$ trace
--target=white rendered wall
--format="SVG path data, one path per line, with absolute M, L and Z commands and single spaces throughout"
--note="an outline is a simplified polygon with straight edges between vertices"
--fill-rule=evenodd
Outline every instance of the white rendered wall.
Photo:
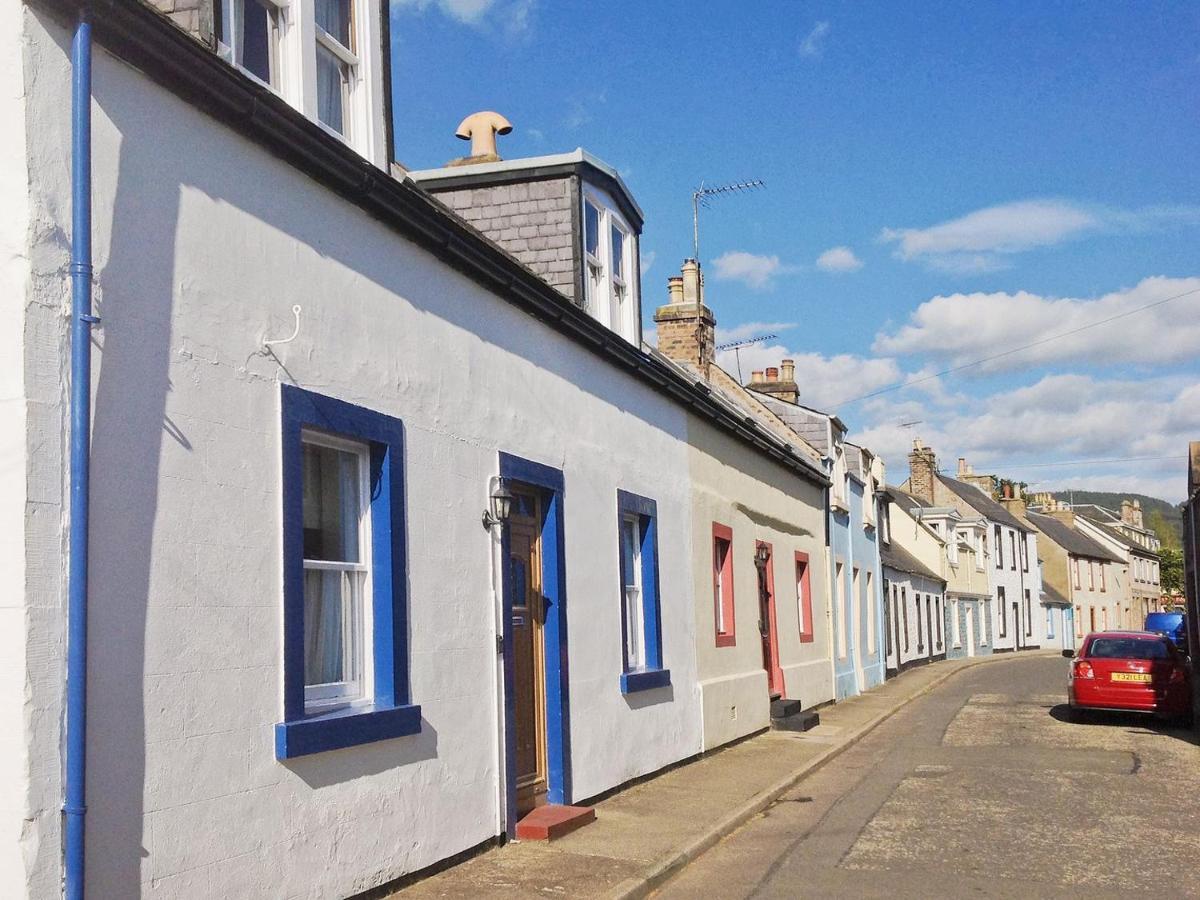
M 24 8 L 19 3 L 0 6 L 0 116 L 9 134 L 0 144 L 0 207 L 6 212 L 0 218 L 0 364 L 0 895 L 19 898 L 27 895 L 25 852 L 36 839 L 36 830 L 27 834 L 24 826 L 30 785 L 26 680 L 26 544 L 25 523 L 27 495 L 26 395 L 24 366 L 25 310 L 29 276 L 28 243 L 28 174 L 25 158 L 24 55 L 21 48 Z
M 823 491 L 819 486 L 741 446 L 706 422 L 693 416 L 689 421 L 691 448 L 693 563 L 696 644 L 704 720 L 703 748 L 710 749 L 770 725 L 768 688 L 760 641 L 757 573 L 753 563 L 757 540 L 771 543 L 779 656 L 787 698 L 799 699 L 806 707 L 834 699 L 829 658 L 832 649 L 824 550 Z M 735 645 L 716 647 L 713 593 L 712 523 L 717 522 L 733 530 L 733 554 Z M 814 631 L 814 641 L 801 643 L 795 580 L 795 552 L 808 552 Z
M 543 326 L 97 49 L 95 61 L 95 242 L 101 315 L 94 390 L 88 812 L 89 890 L 98 896 L 345 896 L 422 867 L 495 835 L 499 827 L 493 620 L 488 537 L 478 523 L 500 449 L 564 469 L 573 796 L 587 797 L 698 751 L 701 743 L 689 550 L 690 495 L 685 413 L 634 379 Z M 420 735 L 278 763 L 271 733 L 281 714 L 280 631 L 279 380 L 400 417 L 405 423 L 411 687 L 425 721 Z M 672 689 L 627 699 L 619 693 L 621 653 L 616 507 L 618 487 L 658 501 L 664 655 Z M 32 52 L 46 60 L 28 100 L 42 129 L 30 136 L 33 203 L 67 222 L 69 190 L 61 143 L 68 131 L 67 32 L 40 20 L 31 27 Z M 49 710 L 32 747 L 57 774 L 61 646 L 31 675 L 32 702 Z M 65 237 L 48 231 L 33 254 L 52 260 L 34 279 L 46 295 L 63 291 Z M 66 322 L 52 319 L 53 339 L 25 349 L 30 367 L 61 372 Z M 293 303 L 303 305 L 300 335 L 278 351 L 282 364 L 256 353 L 261 339 L 291 333 Z M 56 773 L 35 804 L 35 826 L 57 834 Z M 37 883 L 56 885 L 60 872 L 57 842 L 35 860 Z M 58 460 L 30 480 L 57 491 Z M 52 636 L 63 627 L 59 611 L 42 624 Z

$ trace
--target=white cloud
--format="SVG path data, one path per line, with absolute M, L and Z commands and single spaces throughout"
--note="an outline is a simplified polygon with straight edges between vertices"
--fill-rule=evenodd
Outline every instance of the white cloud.
M 843 246 L 838 246 L 825 251 L 816 259 L 816 266 L 826 272 L 838 273 L 851 272 L 862 268 L 863 264 L 856 256 L 851 248 Z
M 885 457 L 891 483 L 901 483 L 907 476 L 907 454 L 915 436 L 936 449 L 942 470 L 953 473 L 957 456 L 965 456 L 977 471 L 1015 477 L 1045 491 L 1067 486 L 1144 492 L 1173 501 L 1183 495 L 1186 442 L 1200 430 L 1200 384 L 1192 378 L 1169 377 L 1140 380 L 1101 379 L 1082 375 L 1048 375 L 1032 385 L 983 397 L 965 398 L 951 410 L 912 399 L 884 401 L 859 411 L 868 414 L 870 424 L 852 438 Z M 1119 460 L 1127 462 L 1076 463 L 1080 460 Z M 1166 460 L 1127 458 L 1168 456 Z M 918 421 L 907 429 L 901 423 Z M 1072 465 L 1045 465 L 1062 461 Z
M 1200 277 L 1179 278 L 1151 277 L 1130 288 L 1091 299 L 1046 297 L 1026 292 L 971 293 L 937 296 L 921 304 L 898 331 L 876 335 L 873 352 L 888 356 L 923 354 L 959 365 L 1086 326 L 1189 291 L 1200 290 Z M 1058 365 L 1073 361 L 1100 363 L 1165 364 L 1193 359 L 1200 344 L 1200 293 L 1191 295 L 1021 351 L 983 365 L 977 371 L 990 372 L 1025 369 L 1031 365 Z
M 758 255 L 743 251 L 731 251 L 723 254 L 712 261 L 714 279 L 721 281 L 739 281 L 756 290 L 768 287 L 776 276 L 795 271 L 794 267 L 783 264 L 777 255 Z
M 537 0 L 391 0 L 393 11 L 406 8 L 422 13 L 432 7 L 452 19 L 466 25 L 481 26 L 487 22 L 496 24 L 512 37 L 527 31 L 530 26 Z
M 830 30 L 830 22 L 820 20 L 800 43 L 798 50 L 800 56 L 807 58 L 819 58 L 823 53 L 824 40 Z
M 820 409 L 830 409 L 830 404 L 869 392 L 902 380 L 903 374 L 894 360 L 866 358 L 848 354 L 839 354 L 828 357 L 818 353 L 794 352 L 778 343 L 742 348 L 738 353 L 743 380 L 748 382 L 752 371 L 779 366 L 782 359 L 792 359 L 795 364 L 795 377 L 799 387 L 800 403 Z M 718 363 L 729 372 L 737 374 L 737 359 L 733 351 L 724 351 L 718 354 Z M 756 326 L 766 329 L 778 329 L 780 324 L 750 323 L 731 332 Z
M 640 273 L 644 276 L 648 273 L 655 263 L 657 255 L 655 250 L 640 253 Z
M 896 257 L 907 261 L 919 260 L 939 270 L 951 272 L 970 272 L 987 271 L 1005 267 L 1004 256 L 1053 245 L 1095 233 L 1144 231 L 1171 225 L 1200 225 L 1200 206 L 1149 207 L 1137 210 L 1120 210 L 1084 205 L 1062 199 L 1031 199 L 988 207 L 926 228 L 883 228 L 880 241 L 897 244 Z

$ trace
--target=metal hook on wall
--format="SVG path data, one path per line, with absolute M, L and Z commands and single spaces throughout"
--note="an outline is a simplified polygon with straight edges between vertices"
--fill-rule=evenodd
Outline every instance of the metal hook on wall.
M 261 345 L 263 353 L 273 353 L 272 347 L 289 343 L 295 340 L 299 333 L 300 327 L 300 319 L 302 308 L 299 304 L 291 306 L 295 321 L 295 326 L 292 334 L 288 337 L 283 339 L 269 340 L 264 340 Z

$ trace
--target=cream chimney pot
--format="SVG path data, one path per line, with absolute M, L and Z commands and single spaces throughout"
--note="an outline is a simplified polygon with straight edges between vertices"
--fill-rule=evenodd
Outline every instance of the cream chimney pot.
M 682 304 L 684 301 L 684 280 L 682 276 L 670 276 L 668 279 L 668 285 L 669 303 L 674 304 Z
M 782 380 L 786 382 L 793 382 L 795 373 L 794 359 L 783 359 L 781 362 L 781 372 Z
M 682 266 L 683 292 L 683 302 L 690 304 L 699 304 L 701 300 L 701 281 L 698 261 L 691 259 L 687 259 Z
M 762 383 L 764 380 L 764 372 L 761 370 L 753 370 L 752 373 L 751 383 Z
M 471 141 L 471 156 L 497 156 L 496 135 L 505 135 L 511 132 L 513 127 L 505 117 L 493 111 L 479 111 L 465 118 L 460 124 L 455 135 L 461 139 Z

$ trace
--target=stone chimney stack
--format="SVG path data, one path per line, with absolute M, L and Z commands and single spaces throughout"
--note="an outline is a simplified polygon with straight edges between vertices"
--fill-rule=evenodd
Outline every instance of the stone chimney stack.
M 698 262 L 690 258 L 683 263 L 681 275 L 668 278 L 668 303 L 656 310 L 654 317 L 657 329 L 658 350 L 671 359 L 697 367 L 706 379 L 715 354 L 715 318 L 712 312 L 703 302 L 703 276 Z
M 932 448 L 926 447 L 917 439 L 908 457 L 910 469 L 909 490 L 913 495 L 930 503 L 934 502 L 934 488 L 937 472 L 936 456 Z
M 1135 499 L 1131 501 L 1127 499 L 1122 501 L 1121 508 L 1121 518 L 1123 523 L 1139 528 L 1143 528 L 1143 515 L 1140 501 Z
M 1008 511 L 1019 519 L 1023 521 L 1027 508 L 1028 504 L 1020 485 L 1005 485 L 1004 491 L 1005 495 L 1000 502 Z
M 795 370 L 794 359 L 783 359 L 779 367 L 768 367 L 765 372 L 765 377 L 755 380 L 752 372 L 752 381 L 747 387 L 752 390 L 775 397 L 788 403 L 797 403 L 799 395 L 798 386 L 795 380 Z

